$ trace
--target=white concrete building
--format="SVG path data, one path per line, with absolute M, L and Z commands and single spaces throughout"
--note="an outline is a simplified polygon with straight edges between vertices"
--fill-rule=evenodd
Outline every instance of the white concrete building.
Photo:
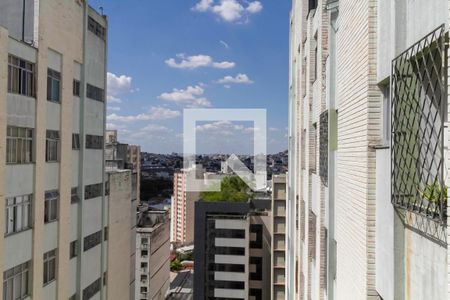
M 108 295 L 106 286 L 108 242 L 106 236 L 108 198 L 105 193 L 104 153 L 103 148 L 105 121 L 106 62 L 107 42 L 107 19 L 93 10 L 83 1 L 44 0 L 26 1 L 2 0 L 0 4 L 0 140 L 0 198 L 7 212 L 0 214 L 0 228 L 2 232 L 0 244 L 0 264 L 2 268 L 3 284 L 0 288 L 3 299 L 115 299 L 113 295 Z
M 170 283 L 170 242 L 169 238 L 170 234 L 169 211 L 154 211 L 141 208 L 138 218 L 138 223 L 136 229 L 137 234 L 136 239 L 136 264 L 135 268 L 136 272 L 136 282 L 135 299 L 140 300 L 164 300 L 169 289 Z
M 448 146 L 448 70 L 446 38 L 449 28 L 449 1 L 332 0 L 294 1 L 291 15 L 290 92 L 290 170 L 288 182 L 288 214 L 287 299 L 447 299 L 450 294 L 450 272 L 447 222 Z

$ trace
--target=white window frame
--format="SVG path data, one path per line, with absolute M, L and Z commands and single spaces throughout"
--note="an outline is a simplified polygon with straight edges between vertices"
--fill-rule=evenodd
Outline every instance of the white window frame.
M 59 131 L 47 130 L 46 137 L 46 162 L 58 162 L 60 157 L 59 153 L 60 147 L 60 138 Z
M 27 164 L 33 162 L 33 129 L 29 128 L 18 127 L 12 126 L 8 126 L 7 128 L 6 163 L 9 164 Z
M 32 194 L 28 195 L 25 195 L 13 197 L 9 197 L 5 199 L 6 204 L 5 213 L 5 235 L 16 233 L 30 229 L 32 225 Z
M 3 300 L 12 300 L 23 299 L 29 296 L 29 282 L 30 278 L 29 274 L 30 262 L 27 262 L 22 264 L 8 270 L 4 272 L 3 285 Z
M 48 252 L 44 253 L 43 260 L 43 265 L 44 263 L 43 270 L 43 280 L 44 286 L 47 285 L 55 280 L 56 280 L 56 249 L 55 249 Z
M 47 223 L 53 222 L 58 220 L 58 208 L 59 196 L 59 192 L 55 190 L 56 191 L 47 191 L 45 194 L 44 215 L 44 222 Z

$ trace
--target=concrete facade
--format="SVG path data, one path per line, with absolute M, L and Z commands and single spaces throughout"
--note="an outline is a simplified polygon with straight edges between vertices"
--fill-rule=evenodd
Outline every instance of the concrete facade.
M 271 229 L 272 219 L 268 211 L 256 210 L 252 203 L 210 202 L 197 201 L 195 205 L 196 213 L 195 218 L 194 271 L 194 299 L 226 298 L 239 299 L 271 299 Z
M 188 192 L 186 186 L 186 173 L 182 171 L 174 174 L 173 182 L 174 186 L 173 193 L 171 211 L 171 243 L 172 243 L 178 246 L 189 245 L 194 242 L 194 224 L 192 221 L 195 217 L 195 203 L 199 198 L 199 192 Z
M 450 288 L 449 273 L 448 229 L 444 224 L 392 204 L 391 175 L 391 151 L 395 139 L 390 139 L 395 133 L 391 127 L 392 75 L 392 60 L 443 24 L 447 33 L 449 26 L 449 0 L 440 0 L 431 2 L 415 1 L 365 0 L 294 1 L 291 14 L 290 131 L 290 170 L 288 180 L 288 208 L 287 299 L 436 299 L 447 299 Z M 444 123 L 445 138 L 443 148 L 445 159 L 448 160 L 448 125 Z M 326 130 L 321 130 L 321 116 L 325 111 L 326 115 Z M 448 182 L 448 162 L 443 179 Z M 299 268 L 292 267 L 294 258 Z M 296 214 L 290 209 L 299 209 Z M 295 228 L 296 219 L 300 225 Z
M 170 235 L 170 223 L 168 211 L 153 211 L 142 208 L 139 213 L 138 220 L 136 243 L 136 284 L 135 299 L 144 300 L 144 299 L 155 300 L 165 300 L 168 292 L 170 283 L 170 243 L 169 239 Z
M 22 34 L 22 18 L 13 18 L 17 11 L 17 1 L 5 1 L 1 3 L 0 25 L 11 30 L 8 37 L 8 32 L 1 28 L 1 78 L 0 99 L 2 110 L 0 137 L 3 141 L 0 153 L 1 188 L 0 194 L 9 199 L 31 195 L 32 226 L 2 237 L 2 247 L 3 272 L 22 264 L 28 263 L 29 284 L 26 293 L 31 299 L 79 299 L 84 295 L 97 299 L 106 299 L 106 290 L 101 283 L 106 269 L 106 244 L 102 238 L 89 249 L 83 250 L 87 238 L 97 231 L 103 237 L 103 229 L 107 223 L 106 215 L 107 199 L 102 191 L 98 197 L 85 200 L 85 186 L 99 184 L 104 191 L 103 150 L 86 147 L 86 135 L 95 135 L 103 137 L 105 116 L 105 103 L 87 97 L 86 87 L 89 83 L 106 91 L 106 40 L 107 20 L 82 2 L 74 1 L 41 1 L 26 1 L 24 38 Z M 7 126 L 26 128 L 31 132 L 31 160 L 26 163 L 9 163 L 4 166 L 6 138 L 5 131 Z M 9 54 L 32 64 L 35 87 L 33 93 L 27 94 L 22 90 L 6 89 Z M 59 101 L 47 101 L 47 78 L 49 68 L 59 73 Z M 48 130 L 58 131 L 57 159 L 53 161 L 46 159 Z M 52 220 L 44 223 L 45 199 L 50 190 L 56 196 L 56 219 L 46 212 L 45 217 L 51 216 Z M 50 262 L 44 270 L 44 255 L 51 257 L 55 253 L 55 275 L 49 275 L 49 279 L 44 285 L 42 275 L 45 270 L 53 269 Z M 101 39 L 88 29 L 88 18 L 94 19 L 105 30 L 105 36 Z M 79 134 L 79 148 L 72 149 L 73 133 Z M 80 82 L 80 93 L 73 95 L 74 78 Z M 76 188 L 77 201 L 73 201 L 72 188 Z

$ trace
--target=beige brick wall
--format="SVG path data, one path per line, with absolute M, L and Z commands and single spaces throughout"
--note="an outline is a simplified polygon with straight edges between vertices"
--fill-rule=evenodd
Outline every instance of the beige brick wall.
M 8 35 L 8 31 L 0 26 L 0 100 L 0 138 L 2 141 L 6 141 L 6 117 L 7 84 L 8 46 L 9 40 Z M 2 142 L 0 145 L 0 201 L 4 206 L 5 200 L 5 185 L 4 187 L 5 180 L 6 142 Z M 4 254 L 4 243 L 3 232 L 5 232 L 4 226 L 5 222 L 5 214 L 0 212 L 0 232 L 2 233 L 0 236 L 0 265 L 3 266 Z M 0 295 L 3 295 L 3 284 L 0 287 Z M 0 279 L 3 283 L 3 272 L 0 272 Z
M 375 164 L 375 153 L 371 146 L 380 140 L 379 134 L 381 98 L 376 83 L 376 0 L 344 0 L 339 2 L 339 30 L 337 34 L 337 45 L 338 101 L 339 105 L 338 126 L 337 185 L 336 214 L 337 266 L 337 284 L 336 299 L 349 299 L 349 294 L 354 299 L 377 299 L 375 288 Z

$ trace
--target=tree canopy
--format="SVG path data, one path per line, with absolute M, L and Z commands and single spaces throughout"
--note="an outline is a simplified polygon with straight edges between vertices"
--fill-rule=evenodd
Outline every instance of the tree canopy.
M 228 176 L 223 179 L 221 183 L 221 190 L 217 192 L 202 192 L 200 196 L 201 199 L 206 202 L 246 202 L 251 199 L 253 195 L 250 189 L 247 185 L 242 179 L 237 176 Z

